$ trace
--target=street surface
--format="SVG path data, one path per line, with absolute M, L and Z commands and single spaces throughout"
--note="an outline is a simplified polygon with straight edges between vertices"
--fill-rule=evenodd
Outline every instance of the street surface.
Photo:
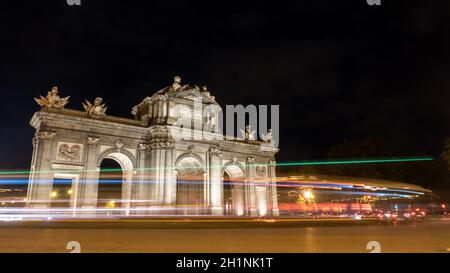
M 70 240 L 80 242 L 82 252 L 250 252 L 370 252 L 366 248 L 368 241 L 378 241 L 381 246 L 381 252 L 431 252 L 450 253 L 450 219 L 442 218 L 413 223 L 389 224 L 382 224 L 378 222 L 347 220 L 343 221 L 309 220 L 269 220 L 265 222 L 246 220 L 200 220 L 196 221 L 182 220 L 121 220 L 99 221 L 94 220 L 72 221 L 3 222 L 0 223 L 0 252 L 70 252 L 65 247 Z

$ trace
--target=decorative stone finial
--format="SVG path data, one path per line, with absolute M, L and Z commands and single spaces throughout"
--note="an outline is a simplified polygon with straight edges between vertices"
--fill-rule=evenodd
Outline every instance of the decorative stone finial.
M 69 96 L 64 98 L 60 98 L 58 94 L 59 94 L 58 87 L 54 86 L 51 91 L 48 91 L 48 93 L 46 97 L 40 96 L 40 98 L 35 98 L 35 100 L 42 108 L 47 109 L 53 108 L 58 109 L 64 108 L 64 107 L 69 101 L 67 100 L 71 97 Z
M 92 117 L 93 116 L 104 116 L 106 112 L 107 108 L 106 106 L 105 108 L 105 104 L 102 104 L 103 100 L 101 97 L 97 97 L 94 101 L 94 103 L 92 104 L 87 100 L 85 100 L 86 104 L 83 103 L 83 106 L 87 114 Z

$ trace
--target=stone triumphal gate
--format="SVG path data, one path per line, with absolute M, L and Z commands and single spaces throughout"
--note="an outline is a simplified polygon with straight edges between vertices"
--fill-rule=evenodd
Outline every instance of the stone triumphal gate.
M 122 118 L 106 115 L 106 108 L 100 97 L 92 103 L 86 100 L 83 111 L 64 108 L 69 98 L 60 98 L 56 86 L 46 96 L 36 100 L 43 108 L 32 116 L 30 124 L 37 130 L 33 142 L 33 151 L 27 199 L 27 206 L 34 208 L 47 208 L 51 206 L 54 181 L 61 178 L 71 182 L 71 193 L 69 210 L 75 214 L 99 212 L 97 203 L 100 165 L 104 159 L 113 159 L 119 163 L 123 172 L 121 210 L 124 214 L 197 214 L 251 216 L 278 215 L 275 163 L 274 159 L 277 149 L 267 149 L 272 143 L 271 138 L 264 141 L 257 141 L 250 130 L 246 130 L 243 138 L 226 138 L 216 130 L 217 113 L 222 110 L 206 87 L 201 88 L 189 85 L 181 85 L 179 77 L 175 77 L 173 84 L 144 99 L 131 109 L 135 119 Z M 183 132 L 178 124 L 179 120 L 190 121 L 194 124 L 201 124 L 200 128 L 183 125 Z M 201 110 L 195 107 L 196 103 L 201 105 Z

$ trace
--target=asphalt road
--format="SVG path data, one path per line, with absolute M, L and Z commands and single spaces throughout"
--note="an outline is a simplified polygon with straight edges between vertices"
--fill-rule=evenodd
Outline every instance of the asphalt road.
M 80 243 L 82 252 L 320 252 L 369 252 L 366 248 L 368 241 L 379 241 L 382 252 L 450 252 L 450 220 L 436 219 L 430 221 L 396 225 L 359 221 L 323 222 L 316 224 L 306 221 L 267 222 L 241 221 L 174 221 L 78 221 L 15 223 L 0 223 L 0 252 L 70 252 L 66 248 L 68 241 L 76 241 Z

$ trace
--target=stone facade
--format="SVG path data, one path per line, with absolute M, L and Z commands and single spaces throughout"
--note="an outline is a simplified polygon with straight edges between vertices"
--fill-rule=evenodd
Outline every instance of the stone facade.
M 206 88 L 180 84 L 180 79 L 176 77 L 172 86 L 167 87 L 146 98 L 133 108 L 134 119 L 115 117 L 108 115 L 100 107 L 96 111 L 102 115 L 93 114 L 92 108 L 85 107 L 85 112 L 58 107 L 44 107 L 33 115 L 30 125 L 37 130 L 33 142 L 33 151 L 27 201 L 29 207 L 42 208 L 49 208 L 54 178 L 72 179 L 72 193 L 70 207 L 76 215 L 96 211 L 97 205 L 99 171 L 102 160 L 108 158 L 117 161 L 123 170 L 122 200 L 126 200 L 123 214 L 177 214 L 255 216 L 278 215 L 275 164 L 275 155 L 278 150 L 261 149 L 262 141 L 224 137 L 216 128 L 215 117 L 221 108 Z M 229 208 L 225 209 L 224 190 L 224 175 L 239 183 L 229 186 L 231 190 Z M 173 130 L 180 118 L 189 118 L 194 125 L 185 129 L 182 135 L 177 135 L 177 131 Z M 201 103 L 202 109 L 209 109 L 198 112 L 195 107 L 195 103 Z M 192 183 L 180 183 L 183 181 L 195 181 Z M 176 107 L 183 104 L 183 108 Z

